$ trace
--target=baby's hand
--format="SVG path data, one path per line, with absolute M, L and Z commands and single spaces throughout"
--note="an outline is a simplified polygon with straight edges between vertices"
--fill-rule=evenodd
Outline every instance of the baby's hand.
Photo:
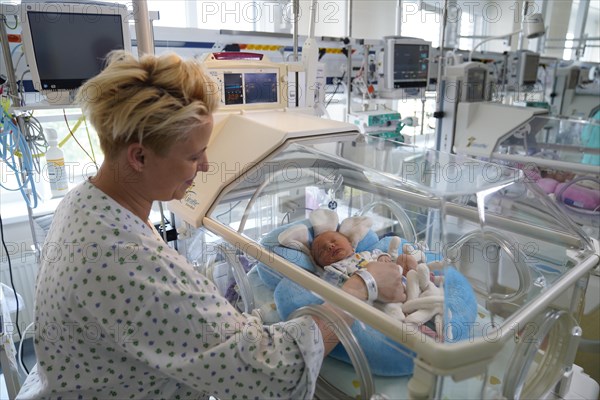
M 378 262 L 392 262 L 392 261 L 391 257 L 387 254 L 381 254 L 377 259 Z
M 412 255 L 408 254 L 400 254 L 395 262 L 402 267 L 403 272 L 405 276 L 407 275 L 408 271 L 412 270 L 416 270 L 418 263 L 417 261 Z

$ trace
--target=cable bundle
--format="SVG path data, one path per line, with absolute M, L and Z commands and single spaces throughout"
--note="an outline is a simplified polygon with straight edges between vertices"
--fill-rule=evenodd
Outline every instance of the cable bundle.
M 14 173 L 17 184 L 17 188 L 9 188 L 5 186 L 0 181 L 0 187 L 9 191 L 20 191 L 29 208 L 33 208 L 37 207 L 38 197 L 35 185 L 34 172 L 40 170 L 39 163 L 35 158 L 32 148 L 35 144 L 36 140 L 27 141 L 28 139 L 15 123 L 12 117 L 3 108 L 0 123 L 0 158 L 6 165 L 8 169 Z

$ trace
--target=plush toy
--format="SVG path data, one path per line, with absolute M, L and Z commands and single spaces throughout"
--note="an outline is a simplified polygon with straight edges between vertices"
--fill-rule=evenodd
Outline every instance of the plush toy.
M 328 209 L 318 209 L 311 212 L 309 216 L 309 220 L 313 229 L 313 238 L 327 231 L 337 231 L 347 237 L 355 250 L 359 243 L 366 235 L 369 231 L 372 225 L 372 221 L 367 217 L 353 217 L 345 219 L 340 226 L 336 212 Z M 309 231 L 307 226 L 303 224 L 298 224 L 290 227 L 279 234 L 278 238 L 278 242 L 283 246 L 297 249 L 305 253 L 312 259 L 309 243 Z

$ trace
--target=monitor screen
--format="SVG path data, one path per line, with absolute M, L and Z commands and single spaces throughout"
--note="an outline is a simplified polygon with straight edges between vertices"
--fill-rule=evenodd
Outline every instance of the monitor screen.
M 482 68 L 472 68 L 467 73 L 467 78 L 463 90 L 466 90 L 466 93 L 463 97 L 463 101 L 468 102 L 480 102 L 486 100 L 485 92 L 487 76 L 487 71 Z
M 245 81 L 245 95 L 247 104 L 254 103 L 278 103 L 277 74 L 275 73 L 244 73 Z
M 420 87 L 427 86 L 429 54 L 429 46 L 425 44 L 394 44 L 394 68 L 393 72 L 394 78 L 394 87 Z
M 41 90 L 70 90 L 78 88 L 84 82 L 99 73 L 103 68 L 106 55 L 112 50 L 125 49 L 125 40 L 123 36 L 123 25 L 122 16 L 117 13 L 108 14 L 66 13 L 28 11 L 27 15 L 33 48 L 40 80 Z
M 242 75 L 241 73 L 224 73 L 224 101 L 226 105 L 244 104 L 243 84 Z
M 522 53 L 521 57 L 520 80 L 520 85 L 534 85 L 537 81 L 537 76 L 539 64 L 539 60 L 540 56 L 536 53 Z

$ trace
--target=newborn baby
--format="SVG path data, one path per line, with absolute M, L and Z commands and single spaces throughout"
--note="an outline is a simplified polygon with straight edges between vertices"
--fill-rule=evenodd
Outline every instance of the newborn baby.
M 317 236 L 314 240 L 311 247 L 311 253 L 317 264 L 325 269 L 324 279 L 332 283 L 340 286 L 353 274 L 358 270 L 366 267 L 371 262 L 393 262 L 391 255 L 378 249 L 356 253 L 349 240 L 345 235 L 335 231 L 327 231 Z M 411 254 L 401 254 L 396 259 L 396 264 L 400 266 L 404 275 L 410 270 L 415 270 L 417 267 L 417 261 Z M 406 300 L 406 294 L 404 294 L 402 301 Z
M 441 318 L 441 309 L 420 310 L 414 305 L 419 303 L 418 299 L 422 293 L 427 292 L 424 296 L 431 296 L 429 300 L 435 300 L 443 304 L 443 294 L 439 287 L 443 278 L 432 274 L 427 265 L 418 261 L 425 261 L 424 253 L 419 249 L 415 249 L 409 245 L 405 245 L 401 254 L 396 257 L 395 262 L 406 277 L 403 298 L 400 303 L 382 303 L 374 302 L 374 306 L 389 315 L 409 323 L 416 323 L 424 333 L 435 337 L 435 332 L 423 324 L 434 316 Z M 394 256 L 377 249 L 371 251 L 355 252 L 349 239 L 344 235 L 336 231 L 327 231 L 318 235 L 314 240 L 311 247 L 311 254 L 316 263 L 324 269 L 323 279 L 335 285 L 341 286 L 354 272 L 367 267 L 370 262 L 393 262 Z M 390 243 L 389 253 L 394 253 L 400 242 L 399 238 Z M 435 261 L 431 266 L 435 268 L 441 267 L 441 263 Z
M 388 244 L 387 253 L 379 250 L 356 252 L 355 248 L 368 232 L 373 222 L 367 217 L 361 216 L 349 217 L 340 223 L 334 210 L 318 209 L 310 213 L 309 217 L 314 233 L 314 238 L 311 244 L 308 227 L 304 224 L 293 225 L 278 234 L 278 242 L 285 247 L 299 250 L 310 256 L 311 262 L 321 267 L 318 275 L 328 282 L 339 287 L 352 275 L 361 270 L 365 271 L 370 262 L 388 262 L 399 267 L 406 279 L 403 285 L 405 299 L 400 303 L 383 303 L 370 299 L 374 306 L 395 319 L 418 326 L 422 331 L 433 336 L 443 328 L 442 319 L 444 308 L 443 275 L 432 276 L 429 269 L 442 270 L 445 263 L 438 261 L 427 263 L 424 244 L 413 245 L 406 243 L 402 246 L 402 254 L 398 255 L 398 250 L 402 241 L 399 236 L 392 237 Z M 425 326 L 435 320 L 434 331 Z M 369 279 L 361 274 L 367 286 Z

